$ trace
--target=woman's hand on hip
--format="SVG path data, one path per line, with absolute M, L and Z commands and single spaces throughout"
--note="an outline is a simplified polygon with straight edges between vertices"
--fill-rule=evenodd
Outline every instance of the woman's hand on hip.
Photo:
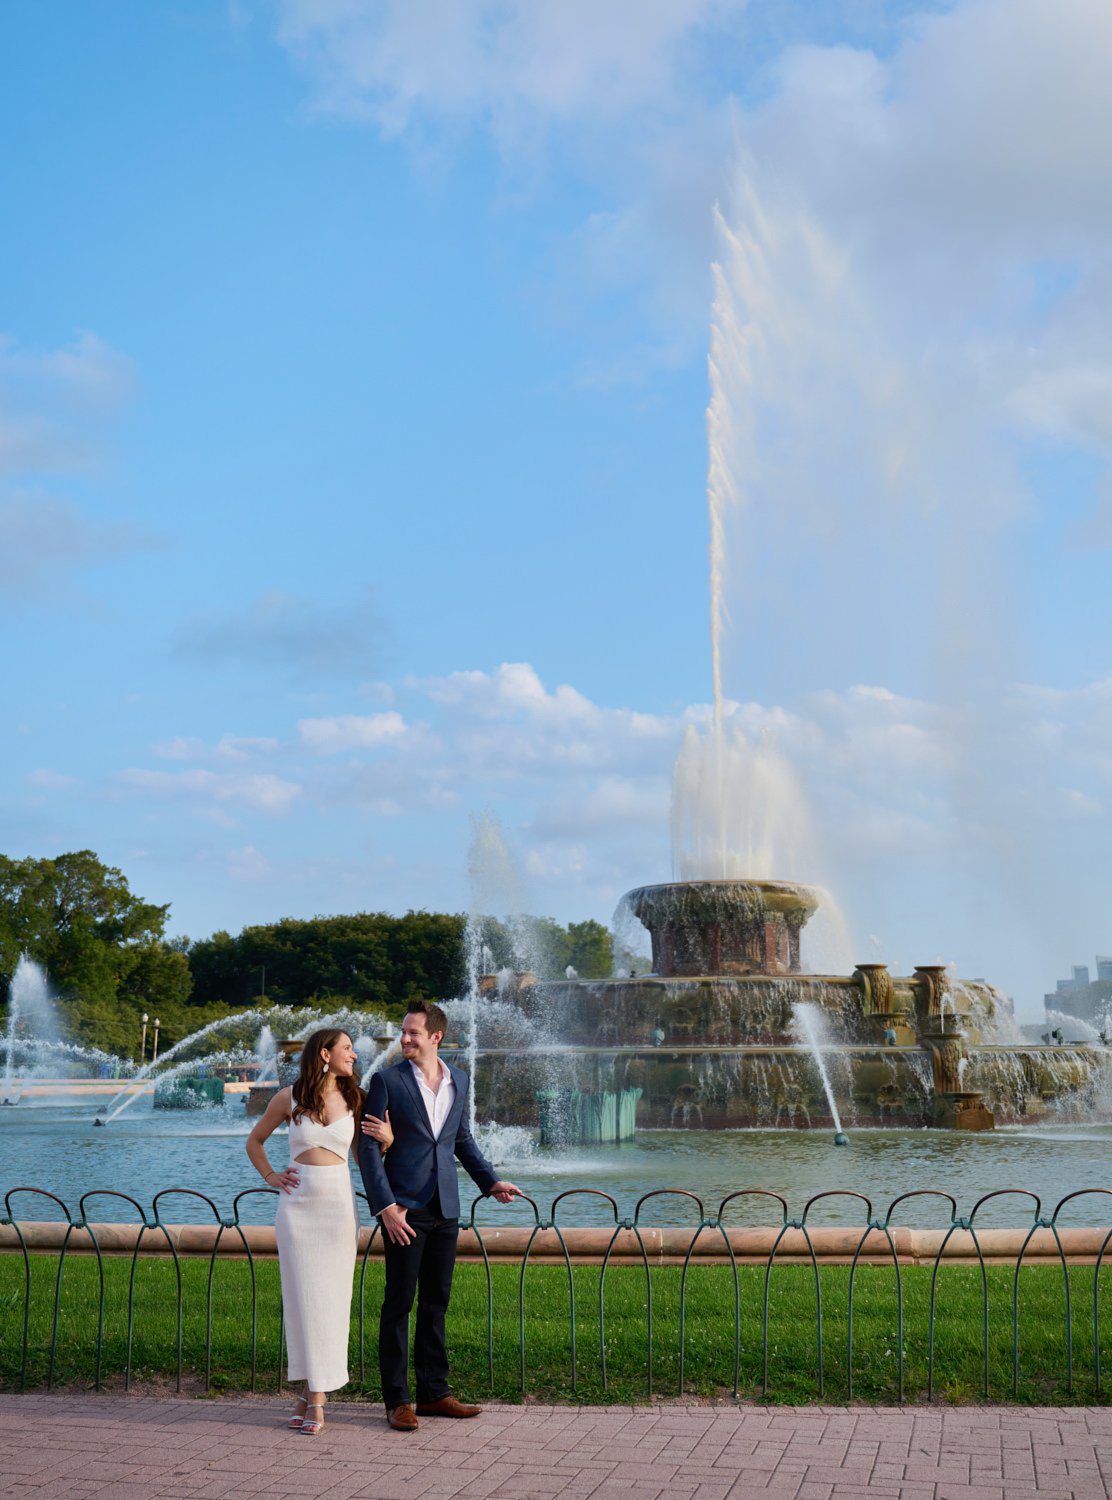
M 383 1119 L 373 1115 L 364 1115 L 361 1126 L 362 1133 L 376 1141 L 384 1153 L 393 1144 L 394 1135 L 389 1122 L 389 1110 L 385 1109 Z
M 295 1167 L 291 1166 L 283 1171 L 273 1171 L 268 1174 L 266 1180 L 268 1185 L 276 1188 L 285 1193 L 292 1193 L 299 1184 L 299 1174 Z

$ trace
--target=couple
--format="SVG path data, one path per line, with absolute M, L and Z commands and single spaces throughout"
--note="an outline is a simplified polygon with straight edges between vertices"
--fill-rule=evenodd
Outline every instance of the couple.
M 246 1154 L 267 1182 L 280 1190 L 276 1224 L 290 1380 L 305 1379 L 305 1393 L 288 1425 L 312 1436 L 322 1430 L 324 1394 L 346 1384 L 350 1309 L 358 1227 L 354 1193 L 345 1160 L 350 1149 L 357 1155 L 370 1208 L 382 1227 L 386 1278 L 380 1319 L 379 1360 L 383 1396 L 391 1428 L 414 1432 L 420 1415 L 459 1417 L 477 1416 L 481 1408 L 460 1403 L 449 1391 L 445 1324 L 455 1260 L 459 1210 L 456 1156 L 484 1194 L 508 1203 L 521 1190 L 498 1177 L 477 1146 L 467 1124 L 468 1075 L 439 1058 L 448 1020 L 440 1006 L 415 1000 L 405 1017 L 400 1039 L 403 1061 L 372 1076 L 366 1101 L 355 1079 L 356 1053 L 350 1036 L 338 1029 L 315 1032 L 304 1045 L 298 1079 L 275 1096 L 248 1139 Z M 278 1126 L 289 1121 L 289 1166 L 284 1172 L 272 1169 L 263 1145 Z M 416 1411 L 408 1384 L 409 1312 L 417 1295 L 415 1347 Z

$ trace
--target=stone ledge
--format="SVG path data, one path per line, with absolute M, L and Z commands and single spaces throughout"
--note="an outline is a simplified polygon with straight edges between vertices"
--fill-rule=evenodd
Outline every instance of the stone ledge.
M 142 1236 L 141 1254 L 168 1255 L 167 1236 L 180 1256 L 211 1256 L 219 1225 L 178 1225 L 146 1230 Z M 682 1265 L 695 1228 L 640 1227 L 649 1265 Z M 900 1265 L 928 1265 L 933 1263 L 946 1232 L 893 1226 L 890 1231 Z M 816 1227 L 810 1231 L 816 1257 L 822 1264 L 849 1265 L 861 1239 L 862 1228 Z M 765 1264 L 779 1231 L 776 1227 L 734 1228 L 726 1229 L 735 1260 L 742 1265 Z M 521 1262 L 532 1232 L 528 1226 L 481 1226 L 487 1254 L 492 1262 Z M 606 1228 L 569 1227 L 561 1230 L 571 1259 L 579 1264 L 601 1264 L 614 1231 Z M 1059 1232 L 1067 1261 L 1073 1265 L 1094 1265 L 1109 1232 L 1107 1228 L 1062 1228 Z M 1028 1230 L 987 1228 L 977 1233 L 985 1263 L 1014 1265 Z M 102 1254 L 127 1255 L 134 1253 L 140 1225 L 106 1223 L 93 1226 Z M 64 1223 L 30 1221 L 19 1224 L 29 1251 L 58 1252 L 68 1228 Z M 690 1258 L 696 1264 L 730 1264 L 718 1229 L 703 1229 Z M 551 1229 L 536 1233 L 530 1253 L 531 1264 L 564 1264 L 558 1237 Z M 241 1230 L 253 1257 L 270 1258 L 277 1256 L 273 1226 L 244 1225 Z M 1027 1246 L 1024 1263 L 1058 1263 L 1058 1249 L 1050 1229 L 1038 1229 Z M 798 1230 L 789 1230 L 778 1245 L 776 1264 L 810 1263 L 804 1236 Z M 972 1235 L 957 1229 L 950 1238 L 943 1258 L 946 1263 L 977 1264 Z M 641 1255 L 633 1232 L 621 1231 L 609 1259 L 612 1265 L 642 1265 Z M 883 1233 L 871 1231 L 858 1263 L 890 1266 L 891 1253 Z M 218 1254 L 232 1258 L 246 1258 L 239 1230 L 224 1228 Z M 475 1233 L 465 1228 L 460 1233 L 459 1260 L 482 1263 L 482 1255 Z M 69 1252 L 92 1254 L 95 1248 L 88 1230 L 73 1230 L 69 1242 Z M 13 1226 L 0 1226 L 0 1252 L 19 1252 L 19 1239 Z M 371 1230 L 363 1226 L 359 1240 L 360 1255 L 365 1250 Z M 381 1259 L 381 1236 L 377 1236 L 371 1259 Z

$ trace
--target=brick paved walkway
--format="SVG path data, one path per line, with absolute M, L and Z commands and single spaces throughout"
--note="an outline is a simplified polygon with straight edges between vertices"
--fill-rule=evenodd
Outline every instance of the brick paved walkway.
M 478 1497 L 673 1500 L 845 1500 L 860 1496 L 913 1500 L 1015 1500 L 1027 1496 L 1104 1500 L 1112 1473 L 1112 1409 L 939 1409 L 714 1407 L 672 1404 L 652 1408 L 490 1407 L 476 1422 L 425 1421 L 416 1435 L 392 1434 L 378 1408 L 337 1402 L 325 1433 L 309 1440 L 275 1425 L 285 1408 L 263 1400 L 170 1398 L 149 1396 L 0 1395 L 0 1496 L 119 1500 L 191 1500 L 237 1496 L 253 1499 L 416 1500 L 420 1497 Z

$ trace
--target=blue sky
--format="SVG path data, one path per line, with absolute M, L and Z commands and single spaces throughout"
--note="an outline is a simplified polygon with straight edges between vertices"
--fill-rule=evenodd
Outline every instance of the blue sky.
M 724 381 L 737 495 L 729 526 L 727 693 L 746 735 L 775 734 L 815 825 L 801 877 L 825 881 L 844 905 L 856 955 L 880 951 L 902 967 L 940 957 L 1004 983 L 1026 1010 L 1067 966 L 1112 947 L 1109 894 L 1112 705 L 1109 448 L 1112 438 L 1112 214 L 1103 165 L 1112 28 L 1098 0 L 974 0 L 938 5 L 647 0 L 537 7 L 520 0 L 293 0 L 139 4 L 9 6 L 0 18 L 5 184 L 0 203 L 0 566 L 6 669 L 2 849 L 13 856 L 93 846 L 192 936 L 292 912 L 465 907 L 471 815 L 492 810 L 518 857 L 522 905 L 565 919 L 608 917 L 622 889 L 668 874 L 671 767 L 686 725 L 704 723 L 709 692 L 705 414 L 712 319 L 737 345 Z

